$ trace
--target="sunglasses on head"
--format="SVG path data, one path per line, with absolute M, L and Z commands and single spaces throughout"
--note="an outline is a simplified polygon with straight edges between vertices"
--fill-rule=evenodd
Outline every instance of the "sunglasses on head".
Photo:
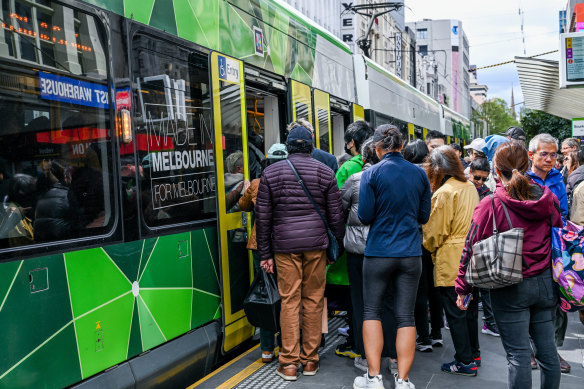
M 488 179 L 488 177 L 484 177 L 473 175 L 474 179 L 474 180 L 479 181 L 486 182 Z

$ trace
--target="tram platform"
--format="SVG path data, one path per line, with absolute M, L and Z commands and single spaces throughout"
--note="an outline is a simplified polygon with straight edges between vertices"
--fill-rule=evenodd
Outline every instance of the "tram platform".
M 259 345 L 255 346 L 235 359 L 193 384 L 188 389 L 195 388 L 199 389 L 214 388 L 226 389 L 230 388 L 253 389 L 258 388 L 297 389 L 352 388 L 354 378 L 363 372 L 355 368 L 351 359 L 337 356 L 334 352 L 335 347 L 345 341 L 344 337 L 338 334 L 337 328 L 345 323 L 341 317 L 333 317 L 329 322 L 329 333 L 326 337 L 326 346 L 320 349 L 320 371 L 314 376 L 299 376 L 297 381 L 288 382 L 276 375 L 277 361 L 267 364 L 262 363 Z M 428 353 L 416 352 L 415 359 L 410 375 L 412 381 L 418 389 L 445 388 L 463 387 L 467 389 L 480 388 L 507 388 L 507 363 L 500 338 L 479 333 L 482 359 L 482 364 L 476 377 L 466 377 L 440 372 L 441 363 L 453 360 L 454 351 L 449 331 L 443 328 L 444 346 Z M 559 353 L 572 365 L 571 374 L 562 374 L 561 389 L 582 389 L 584 384 L 584 325 L 579 321 L 577 313 L 570 313 L 565 342 Z M 388 360 L 383 360 L 382 367 L 385 388 L 394 388 L 393 376 L 389 373 Z M 540 387 L 540 369 L 533 371 L 533 388 Z

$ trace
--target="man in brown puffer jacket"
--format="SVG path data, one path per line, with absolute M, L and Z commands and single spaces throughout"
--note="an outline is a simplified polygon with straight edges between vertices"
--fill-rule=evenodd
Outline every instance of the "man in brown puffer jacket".
M 319 367 L 318 347 L 321 341 L 322 319 L 326 273 L 326 250 L 329 244 L 326 227 L 286 161 L 281 161 L 270 166 L 265 170 L 261 179 L 256 202 L 256 238 L 262 266 L 267 272 L 273 272 L 274 258 L 277 269 L 278 285 L 282 301 L 281 313 L 282 343 L 277 374 L 287 381 L 296 380 L 298 362 L 303 364 L 303 375 L 315 375 Z M 333 232 L 338 242 L 342 242 L 344 234 L 344 223 L 341 199 L 333 170 L 312 158 L 312 133 L 304 127 L 296 127 L 289 133 L 286 144 L 289 155 L 288 159 L 294 166 Z M 302 317 L 302 333 L 303 341 L 301 354 L 299 340 L 300 335 L 299 310 L 302 303 L 303 308 Z

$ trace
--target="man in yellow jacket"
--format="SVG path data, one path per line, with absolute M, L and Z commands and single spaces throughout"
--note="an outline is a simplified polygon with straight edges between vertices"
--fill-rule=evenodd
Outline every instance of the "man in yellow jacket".
M 454 361 L 442 364 L 442 370 L 449 373 L 472 376 L 477 376 L 477 366 L 481 362 L 478 335 L 478 298 L 472 299 L 467 311 L 460 310 L 456 304 L 457 297 L 454 286 L 466 236 L 469 230 L 474 210 L 479 201 L 479 197 L 473 184 L 466 180 L 462 166 L 454 150 L 447 146 L 441 146 L 430 155 L 430 162 L 426 168 L 433 192 L 430 217 L 428 223 L 423 226 L 423 246 L 432 253 L 434 264 L 434 281 L 439 290 L 456 352 Z

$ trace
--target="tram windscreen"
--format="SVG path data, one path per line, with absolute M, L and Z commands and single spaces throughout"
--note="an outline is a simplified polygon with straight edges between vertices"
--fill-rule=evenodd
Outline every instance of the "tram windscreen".
M 210 99 L 207 58 L 184 48 L 151 37 L 138 34 L 133 40 L 134 64 L 135 100 L 139 105 L 134 119 L 136 138 L 136 149 L 140 171 L 141 212 L 144 223 L 151 229 L 185 223 L 197 222 L 216 217 L 216 189 Z
M 106 80 L 107 68 L 106 44 L 102 27 L 94 17 L 65 6 L 47 1 L 41 3 L 3 0 L 0 61 L 0 157 L 0 249 L 8 250 L 86 237 L 99 237 L 111 230 L 115 220 L 112 171 L 112 142 L 109 108 L 109 91 Z

